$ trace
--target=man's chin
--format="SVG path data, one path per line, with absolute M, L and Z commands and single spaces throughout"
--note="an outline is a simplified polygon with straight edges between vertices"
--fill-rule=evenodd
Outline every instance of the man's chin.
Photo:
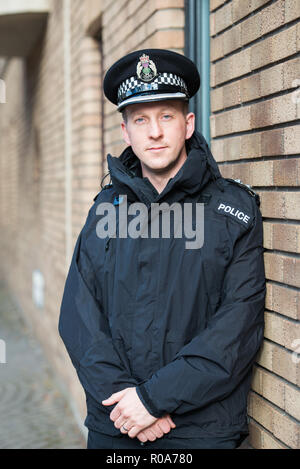
M 155 159 L 149 162 L 149 163 L 150 164 L 144 163 L 147 168 L 153 172 L 159 173 L 163 173 L 168 171 L 172 169 L 176 164 L 176 159 L 175 161 L 165 160 L 165 161 L 161 158 L 157 158 L 156 162 Z
M 167 165 L 151 166 L 147 167 L 152 171 L 150 172 L 158 174 L 163 174 L 169 172 L 173 167 L 172 163 Z
M 145 169 L 147 173 L 148 172 L 159 175 L 167 175 L 171 172 L 173 172 L 178 165 L 178 170 L 184 162 L 184 158 L 182 161 L 182 164 L 179 164 L 180 158 L 180 154 L 175 158 L 168 155 L 162 155 L 152 158 L 148 158 L 140 159 L 142 165 Z

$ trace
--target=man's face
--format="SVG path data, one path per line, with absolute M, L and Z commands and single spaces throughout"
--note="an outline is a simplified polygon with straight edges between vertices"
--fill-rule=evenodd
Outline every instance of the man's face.
M 126 143 L 131 146 L 134 152 L 139 159 L 143 168 L 147 173 L 166 174 L 181 167 L 186 158 L 185 140 L 191 137 L 194 131 L 194 113 L 185 114 L 184 109 L 184 102 L 177 100 L 171 100 L 151 103 L 144 103 L 129 105 L 126 109 L 127 122 L 122 124 L 123 136 Z

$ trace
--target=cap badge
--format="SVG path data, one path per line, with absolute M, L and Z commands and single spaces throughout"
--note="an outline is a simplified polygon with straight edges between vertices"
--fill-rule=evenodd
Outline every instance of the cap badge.
M 137 65 L 137 71 L 136 69 L 137 76 L 141 81 L 148 82 L 152 81 L 157 75 L 157 70 L 156 66 L 153 61 L 148 58 L 150 57 L 145 54 L 143 54 L 140 58 L 140 60 Z

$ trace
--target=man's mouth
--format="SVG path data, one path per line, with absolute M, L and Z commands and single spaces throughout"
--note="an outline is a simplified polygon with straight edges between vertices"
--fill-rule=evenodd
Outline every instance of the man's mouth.
M 168 148 L 165 146 L 161 146 L 157 147 L 152 147 L 148 148 L 148 152 L 149 151 L 157 152 L 166 149 L 164 148 Z

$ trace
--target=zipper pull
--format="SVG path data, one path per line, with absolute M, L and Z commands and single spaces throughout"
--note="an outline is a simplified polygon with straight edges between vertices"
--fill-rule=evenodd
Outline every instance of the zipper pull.
M 111 238 L 107 238 L 109 239 L 106 241 L 105 247 L 105 251 L 108 251 L 109 247 L 109 243 Z
M 106 252 L 109 248 L 109 244 L 112 238 L 116 238 L 116 234 L 113 235 L 107 239 L 107 240 L 105 244 L 105 250 Z

